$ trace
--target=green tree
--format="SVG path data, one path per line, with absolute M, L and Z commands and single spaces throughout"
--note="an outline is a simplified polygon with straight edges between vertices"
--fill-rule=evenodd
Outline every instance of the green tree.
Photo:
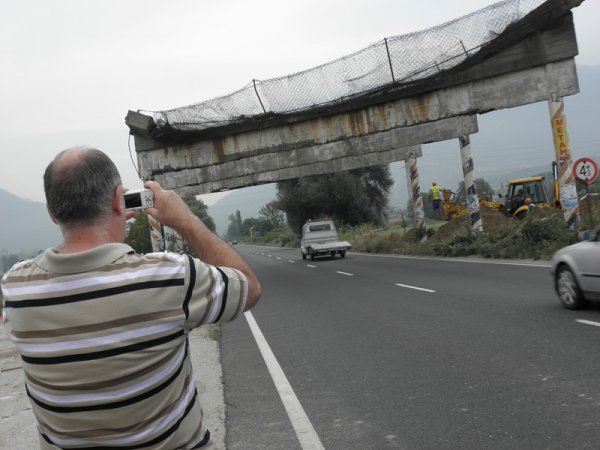
M 216 226 L 212 217 L 208 213 L 208 208 L 202 200 L 193 196 L 186 196 L 182 198 L 186 203 L 194 215 L 200 218 L 202 221 L 212 232 L 216 232 Z
M 228 218 L 230 223 L 229 224 L 227 233 L 228 239 L 237 239 L 242 237 L 243 223 L 240 211 L 237 209 L 235 214 L 231 214 Z
M 149 228 L 148 218 L 145 213 L 140 213 L 134 220 L 128 222 L 125 243 L 129 245 L 138 253 L 142 254 L 152 252 L 152 246 Z
M 285 212 L 288 224 L 294 231 L 299 232 L 307 219 L 316 219 L 326 217 L 332 218 L 340 225 L 357 225 L 363 223 L 381 224 L 385 217 L 385 209 L 387 205 L 389 191 L 393 183 L 388 165 L 372 167 L 334 173 L 323 176 L 312 176 L 278 183 L 277 190 L 277 198 L 273 205 L 277 209 Z
M 270 230 L 280 226 L 284 223 L 285 219 L 283 211 L 282 211 L 276 207 L 276 201 L 272 201 L 260 207 L 259 214 L 260 218 L 265 222 L 268 228 L 269 229 L 265 231 L 270 231 Z
M 252 238 L 259 235 L 263 235 L 270 230 L 267 228 L 267 222 L 263 219 L 252 218 L 244 219 L 242 226 L 240 235 L 243 237 L 250 237 Z
M 479 197 L 491 195 L 495 194 L 495 191 L 484 178 L 475 178 L 474 183 Z M 456 193 L 457 195 L 457 199 L 464 201 L 466 197 L 465 190 L 465 185 L 464 181 L 461 181 L 458 186 Z

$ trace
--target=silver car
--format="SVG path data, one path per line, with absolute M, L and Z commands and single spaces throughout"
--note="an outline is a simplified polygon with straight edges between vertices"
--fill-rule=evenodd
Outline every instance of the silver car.
M 600 226 L 594 230 L 580 233 L 579 238 L 580 242 L 560 249 L 552 256 L 552 273 L 556 291 L 563 306 L 569 309 L 578 309 L 584 307 L 588 301 L 600 300 Z

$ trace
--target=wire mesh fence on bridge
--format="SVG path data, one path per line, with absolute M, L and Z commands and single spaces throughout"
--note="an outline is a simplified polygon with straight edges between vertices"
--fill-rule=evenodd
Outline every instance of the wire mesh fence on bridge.
M 311 69 L 285 76 L 262 81 L 254 80 L 243 88 L 231 94 L 188 106 L 162 111 L 150 111 L 156 125 L 182 131 L 191 130 L 197 131 L 225 125 L 268 113 L 281 114 L 298 112 L 345 101 L 390 85 L 399 86 L 426 79 L 456 66 L 466 59 L 476 55 L 481 48 L 493 41 L 511 25 L 522 19 L 543 4 L 545 0 L 505 0 L 465 16 L 423 31 L 389 37 L 354 53 Z

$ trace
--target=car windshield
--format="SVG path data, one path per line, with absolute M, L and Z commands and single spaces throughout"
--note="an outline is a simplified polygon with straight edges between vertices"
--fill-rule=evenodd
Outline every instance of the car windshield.
M 322 231 L 326 231 L 331 230 L 331 224 L 320 224 L 318 225 L 310 225 L 309 227 L 309 231 L 311 232 Z

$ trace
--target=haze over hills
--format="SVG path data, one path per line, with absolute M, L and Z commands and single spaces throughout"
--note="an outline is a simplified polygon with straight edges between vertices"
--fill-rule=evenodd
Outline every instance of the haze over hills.
M 6 251 L 11 253 L 26 252 L 45 249 L 49 247 L 58 245 L 62 240 L 59 227 L 50 220 L 44 203 L 22 199 L 0 188 L 0 209 L 2 213 L 0 217 L 0 252 Z
M 507 110 L 497 111 L 478 116 L 479 132 L 471 136 L 472 151 L 474 160 L 476 177 L 485 179 L 493 188 L 498 189 L 507 179 L 533 175 L 549 171 L 554 157 L 554 152 L 547 102 L 540 103 Z M 0 179 L 0 251 L 16 252 L 43 249 L 61 242 L 59 228 L 49 220 L 44 204 L 17 197 L 2 189 Z M 600 128 L 597 121 L 600 116 L 600 66 L 577 66 L 581 93 L 565 98 L 565 109 L 573 158 L 590 157 L 600 163 Z M 462 178 L 459 143 L 455 140 L 423 145 L 423 156 L 418 162 L 422 191 L 427 191 L 432 181 L 437 181 L 440 186 L 455 190 Z M 258 217 L 258 210 L 276 197 L 276 184 L 267 184 L 233 191 L 224 198 L 209 206 L 208 211 L 215 221 L 218 233 L 223 235 L 227 230 L 229 216 L 239 210 L 243 218 Z M 390 193 L 390 206 L 405 208 L 408 200 L 406 175 L 403 161 L 390 164 L 395 183 Z

